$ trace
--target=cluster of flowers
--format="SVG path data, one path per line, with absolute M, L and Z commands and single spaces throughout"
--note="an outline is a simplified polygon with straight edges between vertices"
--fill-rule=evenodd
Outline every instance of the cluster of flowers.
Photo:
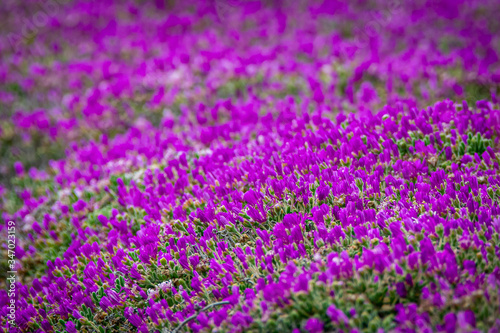
M 0 40 L 6 61 L 0 65 L 0 101 L 9 115 L 0 130 L 2 153 L 9 165 L 1 164 L 2 181 L 12 173 L 15 177 L 0 187 L 2 219 L 15 221 L 18 230 L 16 328 L 7 321 L 9 299 L 5 290 L 0 291 L 1 328 L 11 331 L 58 332 L 182 332 L 230 332 L 429 331 L 500 331 L 500 287 L 500 105 L 497 99 L 500 65 L 496 50 L 499 44 L 497 19 L 481 14 L 499 9 L 497 1 L 416 1 L 409 4 L 378 1 L 242 3 L 222 1 L 173 4 L 163 1 L 147 4 L 103 2 L 102 7 L 79 0 L 65 5 L 34 38 Z M 58 159 L 35 161 L 33 155 L 54 151 Z M 13 2 L 4 6 L 15 15 L 21 15 Z

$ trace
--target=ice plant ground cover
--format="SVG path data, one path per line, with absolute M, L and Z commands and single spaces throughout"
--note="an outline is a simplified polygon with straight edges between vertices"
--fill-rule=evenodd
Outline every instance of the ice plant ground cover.
M 2 248 L 0 306 L 2 329 L 6 332 L 327 332 L 500 331 L 500 107 L 498 98 L 500 79 L 499 1 L 290 1 L 243 2 L 233 1 L 56 1 L 1 1 L 0 28 L 0 195 Z M 9 320 L 11 295 L 7 292 L 8 252 L 8 224 L 14 221 L 16 246 L 15 326 Z

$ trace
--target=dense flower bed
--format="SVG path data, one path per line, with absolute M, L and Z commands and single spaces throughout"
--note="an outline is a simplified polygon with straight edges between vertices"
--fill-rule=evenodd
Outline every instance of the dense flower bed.
M 354 1 L 270 1 L 266 2 L 232 1 L 100 1 L 55 1 L 45 3 L 8 1 L 0 5 L 2 37 L 0 41 L 0 163 L 3 259 L 1 264 L 0 323 L 5 332 L 222 332 L 445 331 L 500 331 L 500 291 L 500 106 L 497 97 L 500 82 L 498 1 Z M 15 325 L 9 322 L 8 270 L 17 271 Z M 11 225 L 15 225 L 15 254 L 8 254 L 8 236 Z M 15 267 L 7 264 L 15 256 Z

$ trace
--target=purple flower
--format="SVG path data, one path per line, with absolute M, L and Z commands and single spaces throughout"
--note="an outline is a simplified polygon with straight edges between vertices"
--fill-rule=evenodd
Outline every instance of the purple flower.
M 300 222 L 300 218 L 299 214 L 295 213 L 291 213 L 293 214 L 288 214 L 284 216 L 283 220 L 283 224 L 287 229 L 291 229 L 295 226 Z
M 322 333 L 323 331 L 324 324 L 323 323 L 320 319 L 314 318 L 310 318 L 306 323 L 304 327 L 305 330 L 310 333 Z
M 16 173 L 17 176 L 20 177 L 24 175 L 24 168 L 22 163 L 18 161 L 14 163 L 14 169 Z
M 103 215 L 100 215 L 97 217 L 99 222 L 104 226 L 107 226 L 108 224 L 108 219 L 107 217 Z
M 292 228 L 290 237 L 292 241 L 296 243 L 300 243 L 303 242 L 303 235 L 299 225 L 296 226 Z
M 142 319 L 136 314 L 131 314 L 128 318 L 129 322 L 136 327 L 137 327 L 141 326 L 142 322 Z
M 213 314 L 212 312 L 212 317 L 216 326 L 219 327 L 223 321 L 227 319 L 228 313 L 227 315 L 227 310 L 223 308 L 222 310 L 216 311 Z
M 253 190 L 250 190 L 246 192 L 243 197 L 243 200 L 246 201 L 249 206 L 254 206 L 258 204 L 259 202 L 260 194 L 257 192 Z
M 231 323 L 236 327 L 247 327 L 253 322 L 253 318 L 251 316 L 243 314 L 242 312 L 238 311 L 236 313 L 232 315 Z
M 52 332 L 53 330 L 52 326 L 47 320 L 43 320 L 45 321 L 42 321 L 41 326 L 46 332 Z
M 73 209 L 76 211 L 74 212 L 79 212 L 86 208 L 87 204 L 86 202 L 80 199 L 73 204 Z
M 448 333 L 451 333 L 456 332 L 457 317 L 456 316 L 454 313 L 449 313 L 444 316 L 443 321 L 444 324 L 441 327 L 441 329 Z
M 328 308 L 326 313 L 334 323 L 347 325 L 348 323 L 348 319 L 344 312 L 339 309 L 333 304 L 328 307 Z
M 451 160 L 452 156 L 452 150 L 450 146 L 446 146 L 445 148 L 445 152 L 446 158 L 447 160 Z
M 405 298 L 407 294 L 406 288 L 405 287 L 404 282 L 400 282 L 396 283 L 396 290 L 398 294 L 401 298 Z
M 462 328 L 468 327 L 471 328 L 475 328 L 476 326 L 476 320 L 474 312 L 471 310 L 467 310 L 465 311 L 460 311 L 458 314 L 457 319 L 458 325 Z
M 113 305 L 112 303 L 107 296 L 103 296 L 105 297 L 102 297 L 99 304 L 102 309 L 106 312 L 107 312 L 108 308 L 112 307 Z
M 69 322 L 66 322 L 65 326 L 67 331 L 69 332 L 67 333 L 77 333 L 77 330 L 74 323 L 71 321 L 67 321 Z

